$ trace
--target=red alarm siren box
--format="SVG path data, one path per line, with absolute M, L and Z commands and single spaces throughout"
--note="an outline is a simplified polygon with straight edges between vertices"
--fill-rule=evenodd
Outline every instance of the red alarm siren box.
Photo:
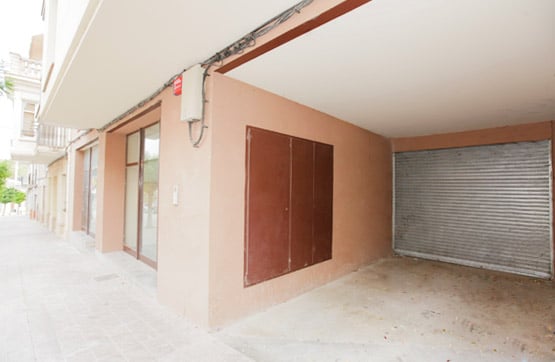
M 173 94 L 177 96 L 182 94 L 182 75 L 179 75 L 173 82 Z

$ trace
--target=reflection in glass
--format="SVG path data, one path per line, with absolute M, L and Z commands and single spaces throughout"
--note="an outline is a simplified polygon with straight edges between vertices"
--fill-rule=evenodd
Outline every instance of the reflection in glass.
M 159 147 L 159 123 L 144 130 L 143 159 L 143 176 L 142 199 L 142 218 L 141 233 L 140 254 L 154 261 L 157 261 L 157 245 L 158 189 Z
M 124 242 L 125 246 L 133 250 L 136 250 L 138 225 L 138 212 L 137 212 L 139 188 L 139 165 L 133 165 L 131 166 L 127 166 L 126 171 L 125 218 L 125 229 Z
M 149 160 L 157 160 L 159 157 L 159 139 L 160 141 L 159 132 L 160 134 L 159 127 L 159 123 L 144 130 L 144 154 L 143 158 L 145 162 Z
M 89 187 L 90 195 L 90 199 L 88 207 L 88 213 L 89 219 L 88 230 L 89 234 L 94 235 L 96 230 L 96 204 L 97 186 L 98 164 L 98 147 L 96 146 L 91 149 L 90 174 L 90 183 Z
M 137 163 L 139 162 L 140 146 L 140 132 L 136 132 L 127 136 L 127 148 L 126 163 L 129 164 L 133 163 Z
M 89 206 L 89 201 L 90 179 L 90 149 L 83 152 L 83 185 L 82 198 L 81 221 L 81 229 L 86 232 L 88 232 Z
M 98 164 L 98 146 L 94 146 L 83 151 L 83 184 L 82 197 L 81 220 L 81 229 L 87 233 L 93 235 L 95 234 L 96 226 L 96 196 L 97 186 Z

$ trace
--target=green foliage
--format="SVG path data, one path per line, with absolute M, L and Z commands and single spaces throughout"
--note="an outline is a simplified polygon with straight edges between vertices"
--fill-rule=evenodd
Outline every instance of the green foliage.
M 13 93 L 14 85 L 12 80 L 7 78 L 3 80 L 0 80 L 0 95 L 9 95 Z
M 5 204 L 10 203 L 13 201 L 11 200 L 15 198 L 15 191 L 17 191 L 16 189 L 12 188 L 4 188 L 0 193 L 0 203 Z
M 12 201 L 18 205 L 19 205 L 26 200 L 26 193 L 22 192 L 23 191 L 15 190 L 17 191 L 15 194 L 14 201 Z
M 6 188 L 1 191 L 0 192 L 0 203 L 4 204 L 11 203 L 15 203 L 19 205 L 26 199 L 26 195 L 25 193 L 14 188 Z
M 10 170 L 10 166 L 8 161 L 0 161 L 0 191 L 4 188 L 6 180 L 11 174 Z

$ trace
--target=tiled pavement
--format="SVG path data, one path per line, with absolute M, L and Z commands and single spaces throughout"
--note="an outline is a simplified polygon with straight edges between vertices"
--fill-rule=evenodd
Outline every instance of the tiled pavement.
M 37 224 L 22 217 L 0 217 L 0 361 L 248 361 L 252 359 L 265 362 L 300 361 L 334 362 L 373 361 L 475 361 L 490 362 L 555 361 L 555 289 L 552 282 L 477 269 L 407 258 L 385 259 L 291 300 L 241 320 L 214 333 L 198 328 L 158 303 L 155 297 L 156 272 L 122 252 L 99 254 L 84 246 L 86 242 L 63 242 Z
M 121 252 L 101 255 L 59 239 L 38 224 L 22 216 L 0 217 L 0 361 L 186 361 L 250 361 L 244 355 L 159 304 L 154 296 L 155 273 Z

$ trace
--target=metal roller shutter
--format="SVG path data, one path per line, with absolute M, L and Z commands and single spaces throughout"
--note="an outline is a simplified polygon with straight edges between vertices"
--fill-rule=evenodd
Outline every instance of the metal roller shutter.
M 551 218 L 551 176 L 550 141 L 542 141 L 424 151 L 395 153 L 394 248 L 398 254 L 445 261 L 532 276 L 548 278 L 552 275 Z

